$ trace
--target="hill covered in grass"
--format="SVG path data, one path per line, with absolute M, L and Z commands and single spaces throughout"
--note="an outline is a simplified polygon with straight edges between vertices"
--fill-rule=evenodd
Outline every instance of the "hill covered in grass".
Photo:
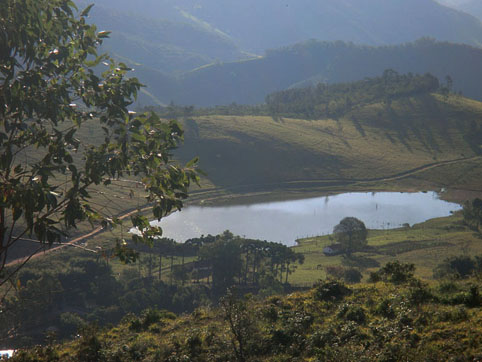
M 275 361 L 397 361 L 401 360 L 420 361 L 473 361 L 481 358 L 482 334 L 482 298 L 479 291 L 480 282 L 459 282 L 447 281 L 431 287 L 413 277 L 406 265 L 395 263 L 383 268 L 376 274 L 382 281 L 376 283 L 347 286 L 337 281 L 320 281 L 310 292 L 294 293 L 285 297 L 275 296 L 261 301 L 251 296 L 238 298 L 229 293 L 216 308 L 199 308 L 193 314 L 177 317 L 171 313 L 149 309 L 139 316 L 129 315 L 115 328 L 99 331 L 92 327 L 81 330 L 77 340 L 61 346 L 52 345 L 18 353 L 11 361 L 49 360 L 76 361 Z
M 344 103 L 348 97 L 353 100 L 349 107 L 342 106 L 337 114 L 307 120 L 305 115 L 294 111 L 285 116 L 282 109 L 273 116 L 200 115 L 184 122 L 186 132 L 185 143 L 178 151 L 178 156 L 186 159 L 194 153 L 200 156 L 201 166 L 213 184 L 228 188 L 243 187 L 247 188 L 292 186 L 309 187 L 318 181 L 330 185 L 340 185 L 352 181 L 379 181 L 430 166 L 443 166 L 445 162 L 471 160 L 480 154 L 482 103 L 459 96 L 425 92 L 400 96 L 387 101 L 386 97 L 370 99 L 360 104 L 347 90 L 342 98 Z M 332 103 L 333 98 L 310 104 L 323 110 Z M 446 164 L 444 174 L 450 175 L 450 164 Z M 291 103 L 283 100 L 282 107 L 289 108 Z M 349 89 L 350 85 L 340 86 Z

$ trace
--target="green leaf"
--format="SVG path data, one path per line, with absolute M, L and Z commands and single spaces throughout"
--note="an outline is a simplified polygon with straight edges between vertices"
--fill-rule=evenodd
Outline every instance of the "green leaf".
M 80 17 L 84 17 L 88 16 L 89 13 L 92 8 L 95 4 L 91 4 L 89 5 L 81 12 Z

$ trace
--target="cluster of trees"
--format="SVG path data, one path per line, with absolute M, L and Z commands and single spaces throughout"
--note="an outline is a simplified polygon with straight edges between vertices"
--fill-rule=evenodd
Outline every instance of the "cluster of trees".
M 138 313 L 147 308 L 155 306 L 177 313 L 190 312 L 199 306 L 218 302 L 219 297 L 225 294 L 228 288 L 235 287 L 243 291 L 260 292 L 264 295 L 283 292 L 289 285 L 289 276 L 298 264 L 303 262 L 303 255 L 296 253 L 290 248 L 281 244 L 264 241 L 240 238 L 227 231 L 217 236 L 208 235 L 178 243 L 171 239 L 156 239 L 152 248 L 145 245 L 133 246 L 139 254 L 135 265 L 124 269 L 120 274 L 116 275 L 108 258 L 85 256 L 71 257 L 72 253 L 60 256 L 62 262 L 45 270 L 34 265 L 23 268 L 14 284 L 14 290 L 4 299 L 0 313 L 0 343 L 17 346 L 26 345 L 33 342 L 41 342 L 46 329 L 53 328 L 61 338 L 68 337 L 79 327 L 94 322 L 101 324 L 116 323 L 128 313 Z
M 46 330 L 54 331 L 58 338 L 72 338 L 77 329 L 90 323 L 102 325 L 109 323 L 118 323 L 127 313 L 139 313 L 143 310 L 153 306 L 179 313 L 188 312 L 204 304 L 208 304 L 210 293 L 205 285 L 182 285 L 178 283 L 172 284 L 146 277 L 143 269 L 148 269 L 145 264 L 140 268 L 126 268 L 119 274 L 114 273 L 112 266 L 104 259 L 96 259 L 85 257 L 65 257 L 60 266 L 53 265 L 46 270 L 28 266 L 21 271 L 15 285 L 15 289 L 3 300 L 0 315 L 0 344 L 15 347 L 44 342 Z
M 233 103 L 226 105 L 219 105 L 211 107 L 200 107 L 179 105 L 172 102 L 166 106 L 148 106 L 142 107 L 142 111 L 146 111 L 155 112 L 165 119 L 189 119 L 194 117 L 210 115 L 234 115 L 238 116 L 255 115 L 269 115 L 269 108 L 264 104 L 252 105 L 248 105 Z
M 349 83 L 342 83 L 330 85 L 322 83 L 312 87 L 300 88 L 295 88 L 273 93 L 266 97 L 266 103 L 271 114 L 295 117 L 303 117 L 308 119 L 331 118 L 336 118 L 362 105 L 383 101 L 388 104 L 397 98 L 413 96 L 437 91 L 440 87 L 438 79 L 430 74 L 420 75 L 408 74 L 404 75 L 390 69 L 385 71 L 381 77 L 367 78 L 361 81 Z
M 229 230 L 217 236 L 210 235 L 189 239 L 182 243 L 176 243 L 173 239 L 163 238 L 154 241 L 152 248 L 145 246 L 137 246 L 136 249 L 146 254 L 144 261 L 148 267 L 146 277 L 162 279 L 163 259 L 169 259 L 169 283 L 177 282 L 186 283 L 207 283 L 215 294 L 223 295 L 228 288 L 234 285 L 241 286 L 247 286 L 258 289 L 262 280 L 268 276 L 280 284 L 288 284 L 290 275 L 299 263 L 303 263 L 304 255 L 294 252 L 291 248 L 279 243 L 243 238 L 233 235 Z M 177 258 L 182 261 L 174 265 L 173 258 Z M 189 258 L 189 262 L 185 262 L 185 258 Z

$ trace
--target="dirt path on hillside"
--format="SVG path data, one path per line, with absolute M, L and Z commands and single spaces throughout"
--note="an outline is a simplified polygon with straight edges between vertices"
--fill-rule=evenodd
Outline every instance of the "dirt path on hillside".
M 59 250 L 68 246 L 75 246 L 79 243 L 81 243 L 92 237 L 93 237 L 101 233 L 105 230 L 101 225 L 90 232 L 75 238 L 65 243 L 57 245 L 53 247 L 48 248 L 48 243 L 44 245 L 47 249 L 36 251 L 33 255 L 13 260 L 6 264 L 5 267 L 9 267 L 20 264 L 25 263 L 25 262 L 39 257 Z M 118 219 L 123 220 L 133 215 L 139 211 L 136 209 L 125 213 L 119 216 Z M 146 207 L 140 210 L 142 212 L 151 209 L 151 207 Z
M 332 179 L 314 180 L 294 181 L 272 184 L 243 185 L 226 188 L 212 188 L 201 190 L 192 191 L 190 195 L 199 197 L 203 195 L 208 195 L 220 191 L 228 189 L 229 190 L 246 188 L 247 189 L 260 186 L 267 187 L 282 187 L 287 185 L 292 186 L 300 185 L 321 186 L 346 186 L 352 184 L 368 182 L 382 182 L 399 180 L 428 170 L 447 165 L 475 160 L 482 159 L 482 156 L 475 156 L 473 157 L 456 159 L 436 162 L 420 166 L 416 168 L 404 171 L 393 175 L 381 177 L 364 179 Z M 32 256 L 16 259 L 6 264 L 6 267 L 11 267 L 53 252 L 69 246 L 74 246 L 105 231 L 103 227 L 97 227 L 96 229 L 84 235 L 75 238 L 66 243 L 45 250 L 41 250 L 37 252 Z M 125 219 L 138 212 L 138 210 L 132 210 L 117 217 L 121 220 Z M 141 212 L 151 209 L 151 207 L 144 207 Z
M 373 178 L 365 178 L 361 179 L 351 178 L 324 179 L 320 180 L 305 180 L 289 181 L 277 183 L 263 184 L 255 184 L 226 187 L 227 190 L 242 189 L 246 189 L 260 187 L 277 187 L 301 185 L 322 186 L 345 186 L 358 183 L 380 182 L 393 181 L 398 180 L 442 166 L 464 162 L 482 159 L 482 156 L 474 156 L 472 157 L 462 158 L 436 162 L 424 165 L 392 175 Z M 219 189 L 211 189 L 208 191 L 214 191 Z

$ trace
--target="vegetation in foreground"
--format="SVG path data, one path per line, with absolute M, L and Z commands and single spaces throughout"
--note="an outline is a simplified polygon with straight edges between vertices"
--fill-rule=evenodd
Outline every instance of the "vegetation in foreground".
M 226 232 L 215 237 L 209 236 L 189 240 L 182 245 L 168 239 L 159 240 L 153 248 L 138 247 L 139 256 L 135 264 L 125 265 L 107 255 L 103 257 L 79 249 L 60 252 L 53 256 L 47 255 L 26 267 L 12 286 L 11 292 L 0 315 L 0 343 L 6 347 L 24 347 L 43 342 L 46 330 L 53 331 L 59 340 L 71 338 L 76 335 L 76 330 L 92 323 L 102 326 L 118 323 L 128 313 L 140 314 L 146 308 L 161 308 L 177 314 L 190 313 L 199 308 L 217 304 L 228 287 L 235 287 L 240 294 L 253 293 L 259 297 L 288 293 L 309 288 L 320 279 L 338 279 L 350 284 L 371 279 L 380 266 L 400 260 L 413 268 L 403 271 L 434 286 L 445 278 L 461 280 L 470 278 L 482 271 L 482 245 L 480 233 L 474 217 L 478 200 L 466 205 L 466 220 L 460 212 L 450 217 L 431 220 L 421 224 L 392 230 L 365 230 L 354 221 L 349 223 L 352 239 L 344 237 L 345 223 L 341 222 L 334 235 L 301 240 L 296 248 L 288 248 L 278 244 L 240 238 Z M 330 256 L 324 255 L 323 248 L 336 241 L 349 248 L 343 255 Z M 94 248 L 99 239 L 104 242 L 108 233 L 90 240 L 88 247 Z
M 82 329 L 75 341 L 62 345 L 51 344 L 31 350 L 19 352 L 11 361 L 244 361 L 398 361 L 402 360 L 419 361 L 472 361 L 482 359 L 482 302 L 480 277 L 467 280 L 446 280 L 430 287 L 413 276 L 414 265 L 396 263 L 389 263 L 372 275 L 372 282 L 348 286 L 336 280 L 319 281 L 310 291 L 294 293 L 284 297 L 274 296 L 261 300 L 249 295 L 239 298 L 231 291 L 222 299 L 218 307 L 197 309 L 191 314 L 178 317 L 171 313 L 152 309 L 146 310 L 138 316 L 127 315 L 117 327 L 101 330 L 92 326 Z

